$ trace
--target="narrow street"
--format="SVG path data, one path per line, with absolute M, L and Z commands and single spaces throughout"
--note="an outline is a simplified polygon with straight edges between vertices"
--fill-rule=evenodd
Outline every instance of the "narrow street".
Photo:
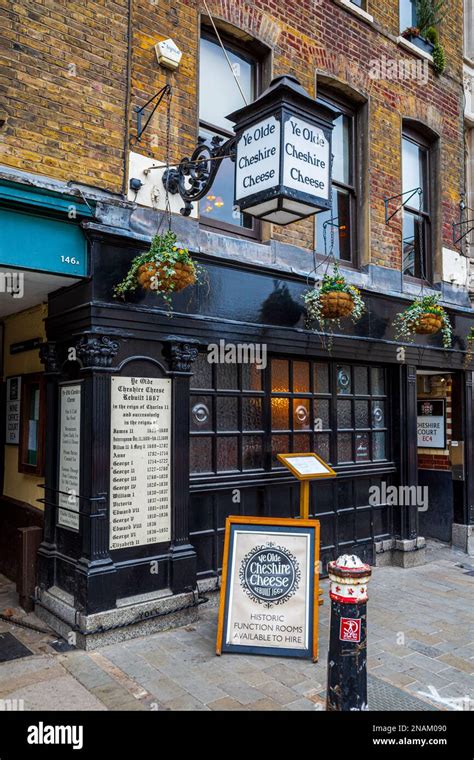
M 199 608 L 199 623 L 104 647 L 92 652 L 72 650 L 61 653 L 52 647 L 57 638 L 0 621 L 0 636 L 10 633 L 32 653 L 0 664 L 0 700 L 23 700 L 23 710 L 297 710 L 325 710 L 325 682 L 326 678 L 329 604 L 326 579 L 322 584 L 325 602 L 320 609 L 319 638 L 320 655 L 318 663 L 288 658 L 215 654 L 218 594 L 208 594 L 209 601 Z M 474 615 L 472 601 L 474 582 L 474 559 L 437 542 L 429 542 L 426 565 L 410 569 L 387 567 L 374 568 L 370 587 L 368 609 L 368 678 L 369 710 L 474 710 Z M 16 599 L 13 584 L 2 578 L 0 594 L 0 610 L 14 608 Z M 34 615 L 23 614 L 22 621 L 44 626 Z M 13 609 L 15 616 L 23 613 Z

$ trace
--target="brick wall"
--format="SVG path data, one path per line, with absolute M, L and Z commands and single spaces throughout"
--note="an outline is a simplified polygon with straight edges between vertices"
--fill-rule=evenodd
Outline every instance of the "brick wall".
M 419 120 L 440 135 L 441 203 L 442 214 L 437 254 L 439 260 L 441 245 L 452 246 L 451 222 L 458 220 L 458 205 L 463 182 L 462 91 L 462 0 L 447 0 L 449 11 L 439 33 L 447 56 L 447 72 L 438 78 L 430 67 L 428 83 L 374 79 L 369 76 L 373 60 L 406 58 L 417 62 L 418 58 L 398 45 L 398 0 L 368 4 L 375 25 L 368 24 L 332 0 L 255 0 L 209 0 L 208 4 L 217 21 L 238 28 L 240 39 L 258 39 L 272 55 L 273 76 L 285 72 L 294 73 L 313 96 L 320 80 L 330 80 L 368 102 L 368 166 L 359 186 L 369 202 L 370 224 L 360 259 L 399 269 L 401 262 L 401 232 L 400 217 L 386 227 L 382 197 L 401 193 L 400 136 L 403 117 Z M 27 0 L 6 6 L 0 26 L 1 50 L 0 84 L 7 88 L 8 123 L 0 133 L 0 163 L 64 179 L 73 179 L 120 193 L 123 180 L 123 154 L 127 48 L 127 0 L 88 0 L 67 2 Z M 173 85 L 171 144 L 172 162 L 188 154 L 196 142 L 198 118 L 197 88 L 200 13 L 205 7 L 194 0 L 133 0 L 132 27 L 131 99 L 129 103 L 131 148 L 136 151 L 164 161 L 166 140 L 166 109 L 158 109 L 141 143 L 137 146 L 134 107 L 141 106 L 168 81 Z M 157 65 L 154 48 L 156 41 L 171 36 L 184 53 L 180 69 L 171 75 Z M 283 228 L 273 227 L 274 238 L 313 249 L 315 218 Z
M 0 6 L 0 88 L 7 121 L 0 135 L 0 164 L 64 180 L 73 180 L 117 192 L 121 192 L 123 165 L 126 67 L 127 0 L 23 0 L 17 3 L 6 0 Z

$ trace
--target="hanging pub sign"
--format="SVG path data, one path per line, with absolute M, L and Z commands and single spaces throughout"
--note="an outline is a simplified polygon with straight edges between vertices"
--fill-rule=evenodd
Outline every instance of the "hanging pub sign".
M 427 399 L 417 400 L 417 447 L 445 449 L 445 399 Z
M 226 526 L 216 653 L 229 652 L 248 654 L 288 656 L 317 659 L 318 646 L 317 633 L 319 562 L 319 522 L 314 520 L 231 516 L 226 519 Z
M 240 210 L 266 221 L 285 225 L 331 207 L 331 133 L 336 112 L 311 98 L 294 77 L 288 75 L 275 78 L 267 90 L 251 104 L 230 114 L 227 118 L 235 123 L 236 143 L 235 204 Z

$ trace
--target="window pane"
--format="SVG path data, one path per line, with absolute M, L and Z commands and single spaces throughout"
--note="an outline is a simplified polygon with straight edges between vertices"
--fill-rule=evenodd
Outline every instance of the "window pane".
M 192 436 L 190 442 L 190 467 L 191 473 L 195 473 L 212 472 L 212 446 L 210 437 Z
M 249 215 L 241 214 L 234 205 L 234 187 L 235 165 L 230 159 L 226 158 L 221 161 L 211 189 L 208 193 L 199 203 L 199 215 L 204 223 L 207 217 L 216 220 L 229 224 L 240 226 L 251 229 L 253 223 L 252 219 Z M 204 137 L 207 143 L 210 143 L 214 133 L 201 129 L 200 136 Z
M 337 390 L 338 394 L 343 395 L 349 395 L 352 393 L 351 376 L 351 367 L 348 365 L 341 365 L 337 367 Z
M 193 366 L 194 375 L 190 379 L 191 388 L 197 388 L 212 389 L 212 366 L 208 361 L 208 353 L 199 353 L 197 358 Z
M 402 187 L 403 193 L 407 193 L 403 200 L 412 208 L 421 210 L 426 206 L 425 189 L 425 172 L 426 150 L 410 140 L 403 138 L 402 143 Z M 417 192 L 410 199 L 410 192 L 417 188 L 421 188 L 423 192 L 421 199 Z
M 385 372 L 383 368 L 379 367 L 371 368 L 371 395 L 385 395 Z
M 217 446 L 217 472 L 238 470 L 238 437 L 225 436 L 223 437 L 218 437 L 216 442 Z
M 330 460 L 330 454 L 329 435 L 325 433 L 320 433 L 315 435 L 315 451 L 321 458 L 327 462 L 331 461 Z
M 402 32 L 406 29 L 410 27 L 416 26 L 416 0 L 399 0 L 400 31 Z
M 351 129 L 351 118 L 345 114 L 340 114 L 334 121 L 334 128 L 332 134 L 332 152 L 334 156 L 332 170 L 332 179 L 347 185 L 352 184 L 350 173 L 350 163 L 351 141 L 350 137 Z
M 287 360 L 274 359 L 271 366 L 272 374 L 272 392 L 289 392 L 289 365 Z
M 372 401 L 372 426 L 375 428 L 381 428 L 385 427 L 385 402 L 381 401 Z
M 333 187 L 332 192 L 333 215 L 331 224 L 331 211 L 321 213 L 317 215 L 317 236 L 316 247 L 318 252 L 322 254 L 329 254 L 332 247 L 332 252 L 335 257 L 345 261 L 351 261 L 351 229 L 350 206 L 350 195 L 348 191 L 341 188 Z M 326 235 L 326 246 L 324 242 L 324 235 Z
M 272 425 L 272 430 L 285 430 L 289 429 L 289 398 L 273 397 L 271 401 Z
M 368 367 L 356 366 L 353 368 L 354 376 L 354 393 L 357 395 L 368 395 Z
M 217 389 L 227 389 L 238 390 L 238 379 L 237 364 L 216 364 L 217 378 Z
M 251 390 L 258 391 L 262 389 L 263 371 L 258 369 L 256 364 L 252 363 L 248 364 L 242 364 L 242 390 Z
M 369 406 L 368 401 L 355 400 L 355 428 L 366 428 L 370 427 L 369 420 Z M 338 403 L 344 403 L 343 401 Z
M 309 392 L 309 362 L 299 362 L 295 361 L 293 364 L 293 392 L 298 393 L 302 393 Z
M 238 400 L 234 397 L 223 396 L 216 399 L 216 416 L 217 430 L 230 430 L 234 431 L 238 430 Z
M 199 86 L 199 99 L 200 119 L 216 126 L 232 131 L 234 125 L 225 117 L 245 104 L 234 76 L 230 68 L 219 42 L 202 37 L 200 45 Z M 253 74 L 254 63 L 225 46 L 229 58 L 241 88 L 248 103 L 254 101 Z
M 294 430 L 310 430 L 310 403 L 309 399 L 293 399 L 293 426 Z
M 297 453 L 310 452 L 311 450 L 311 443 L 310 436 L 305 434 L 299 434 L 294 436 L 293 448 Z
M 373 433 L 373 460 L 379 460 L 386 459 L 386 433 L 382 432 Z
M 191 405 L 190 422 L 190 427 L 191 431 L 212 431 L 212 397 L 200 396 L 191 396 L 190 405 Z
M 314 368 L 314 393 L 329 393 L 329 368 L 327 364 L 319 363 L 315 363 Z
M 369 440 L 369 433 L 358 433 L 356 436 L 356 462 L 369 461 L 370 457 Z
M 242 400 L 242 412 L 243 424 L 242 426 L 243 430 L 259 430 L 263 428 L 262 411 L 262 400 L 259 398 L 248 398 L 244 397 Z
M 339 463 L 352 461 L 352 433 L 339 433 L 337 437 L 337 441 L 338 461 Z
M 243 436 L 243 470 L 254 469 L 259 469 L 263 468 L 263 455 L 262 440 L 261 436 Z
M 273 466 L 284 466 L 276 459 L 276 454 L 281 453 L 289 453 L 289 435 L 280 435 L 278 436 L 272 436 L 272 453 L 273 457 L 272 460 Z
M 352 402 L 347 400 L 339 400 L 337 403 L 337 423 L 338 429 L 352 429 L 352 412 L 351 410 Z
M 329 410 L 329 400 L 323 399 L 319 399 L 314 401 L 314 429 L 315 431 L 327 429 L 330 427 Z
M 426 245 L 425 227 L 422 218 L 409 212 L 405 211 L 403 215 L 403 265 L 404 273 L 414 277 L 421 278 L 425 277 Z

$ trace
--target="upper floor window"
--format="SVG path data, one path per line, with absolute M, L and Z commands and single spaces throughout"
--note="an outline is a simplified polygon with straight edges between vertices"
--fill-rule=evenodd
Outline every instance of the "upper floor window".
M 404 205 L 403 216 L 403 273 L 420 279 L 429 279 L 431 274 L 429 253 L 431 242 L 431 235 L 430 192 L 430 152 L 428 143 L 419 135 L 405 128 L 402 138 L 402 188 Z
M 248 104 L 256 97 L 258 69 L 257 60 L 227 38 L 221 37 L 225 48 L 226 55 L 217 38 L 206 30 L 202 32 L 200 46 L 199 89 L 199 110 L 200 136 L 209 142 L 216 136 L 226 140 L 233 135 L 233 125 L 225 116 L 245 105 L 242 92 Z M 241 233 L 255 235 L 255 221 L 248 215 L 242 214 L 234 205 L 234 187 L 235 165 L 229 158 L 223 158 L 212 187 L 199 204 L 200 221 L 223 229 L 239 227 Z
M 399 11 L 400 33 L 411 27 L 417 27 L 417 5 L 416 0 L 400 0 L 399 5 Z
M 367 10 L 367 0 L 350 0 L 352 3 L 363 10 Z
M 355 157 L 356 135 L 356 118 L 354 110 L 346 105 L 324 95 L 320 95 L 318 99 L 339 113 L 334 122 L 334 127 L 332 135 L 332 152 L 333 156 L 332 171 L 332 210 L 318 214 L 316 218 L 316 249 L 318 253 L 325 254 L 331 251 L 334 257 L 348 263 L 356 264 L 356 208 L 357 204 L 356 181 L 356 161 Z

